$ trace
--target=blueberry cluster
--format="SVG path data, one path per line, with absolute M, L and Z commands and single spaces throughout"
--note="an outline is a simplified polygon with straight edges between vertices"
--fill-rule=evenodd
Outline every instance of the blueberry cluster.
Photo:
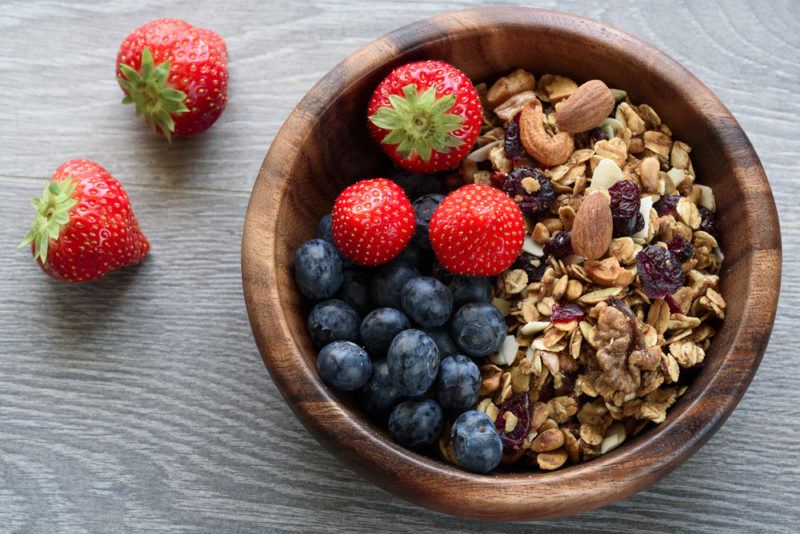
M 333 389 L 356 392 L 362 406 L 370 416 L 387 423 L 390 436 L 404 446 L 419 450 L 431 449 L 441 435 L 447 420 L 453 421 L 450 436 L 455 457 L 463 468 L 482 473 L 493 470 L 500 461 L 503 449 L 500 437 L 490 417 L 472 409 L 478 398 L 481 381 L 477 360 L 499 350 L 506 333 L 506 324 L 500 311 L 490 303 L 493 295 L 491 279 L 479 277 L 451 277 L 436 269 L 429 247 L 427 225 L 431 214 L 443 197 L 427 193 L 413 204 L 417 213 L 417 233 L 406 249 L 392 262 L 376 268 L 361 268 L 344 260 L 336 249 L 330 234 L 330 216 L 320 220 L 317 237 L 302 244 L 296 251 L 294 261 L 295 280 L 301 293 L 315 303 L 308 315 L 308 327 L 311 340 L 320 349 L 317 359 L 317 370 L 323 381 Z

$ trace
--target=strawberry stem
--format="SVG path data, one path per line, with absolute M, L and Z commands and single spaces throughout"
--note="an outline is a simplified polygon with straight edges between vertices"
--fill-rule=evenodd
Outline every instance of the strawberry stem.
M 447 113 L 456 103 L 456 96 L 451 94 L 436 98 L 436 86 L 432 85 L 420 95 L 415 84 L 408 84 L 403 89 L 403 96 L 395 95 L 388 95 L 391 107 L 385 106 L 378 109 L 369 119 L 375 125 L 390 132 L 381 141 L 385 144 L 397 144 L 396 151 L 403 157 L 409 157 L 414 150 L 424 162 L 428 162 L 433 152 L 448 153 L 450 148 L 462 145 L 463 141 L 450 133 L 460 128 L 464 119 L 458 115 Z
M 119 68 L 122 75 L 116 79 L 126 95 L 122 100 L 123 104 L 135 104 L 137 115 L 143 116 L 147 125 L 155 131 L 160 130 L 171 142 L 171 135 L 174 131 L 175 125 L 173 116 L 190 110 L 184 103 L 187 94 L 167 85 L 170 71 L 170 64 L 169 59 L 155 66 L 150 49 L 146 47 L 142 50 L 141 65 L 139 72 L 127 64 L 120 64 Z
M 77 204 L 77 199 L 71 198 L 78 183 L 67 177 L 62 181 L 51 181 L 46 185 L 41 198 L 33 198 L 31 202 L 36 212 L 34 222 L 19 247 L 33 243 L 34 255 L 34 260 L 40 259 L 42 264 L 46 263 L 50 239 L 57 239 L 61 229 L 69 220 L 69 210 Z

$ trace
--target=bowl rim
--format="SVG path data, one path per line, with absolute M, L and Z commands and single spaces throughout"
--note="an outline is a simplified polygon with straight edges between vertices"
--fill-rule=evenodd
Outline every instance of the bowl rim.
M 256 180 L 247 210 L 242 241 L 242 270 L 244 295 L 250 322 L 263 361 L 288 404 L 304 425 L 342 460 L 380 486 L 418 504 L 442 512 L 471 518 L 513 520 L 555 518 L 599 507 L 631 495 L 655 483 L 690 456 L 709 439 L 734 409 L 753 377 L 763 355 L 775 317 L 781 276 L 781 248 L 777 212 L 764 171 L 747 137 L 725 106 L 701 81 L 665 53 L 634 36 L 600 22 L 557 11 L 518 7 L 492 7 L 451 12 L 424 19 L 389 33 L 354 52 L 322 78 L 297 105 L 275 137 Z M 279 238 L 278 209 L 287 184 L 288 172 L 301 157 L 301 141 L 336 98 L 355 81 L 420 45 L 447 37 L 450 29 L 484 31 L 488 23 L 523 28 L 557 28 L 588 40 L 604 39 L 622 52 L 624 47 L 633 47 L 659 59 L 653 70 L 678 72 L 685 87 L 679 98 L 703 100 L 702 108 L 723 123 L 724 137 L 719 138 L 734 168 L 742 169 L 735 178 L 759 185 L 762 203 L 755 213 L 774 232 L 750 235 L 752 253 L 772 254 L 749 270 L 750 283 L 764 285 L 765 299 L 747 299 L 741 323 L 756 319 L 764 324 L 757 340 L 738 324 L 721 364 L 702 390 L 689 392 L 679 405 L 673 406 L 665 423 L 636 441 L 589 462 L 550 472 L 478 475 L 405 449 L 384 438 L 372 425 L 335 398 L 305 361 L 291 335 L 276 286 L 275 242 Z M 711 411 L 704 400 L 713 397 L 718 386 L 724 383 L 727 394 L 715 400 Z M 646 454 L 652 450 L 669 451 L 663 454 Z M 269 313 L 258 312 L 265 306 Z

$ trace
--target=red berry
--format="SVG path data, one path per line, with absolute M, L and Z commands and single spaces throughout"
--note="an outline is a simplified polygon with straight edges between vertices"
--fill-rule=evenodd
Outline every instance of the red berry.
M 434 213 L 429 224 L 429 234 L 432 247 L 439 262 L 451 273 L 462 275 L 494 276 L 508 268 L 519 256 L 525 236 L 524 220 L 520 209 L 506 194 L 489 186 L 474 184 L 462 187 L 447 196 Z
M 156 19 L 134 30 L 121 44 L 117 57 L 117 80 L 126 95 L 122 102 L 135 104 L 138 115 L 143 115 L 148 126 L 162 133 L 167 137 L 195 135 L 208 129 L 220 116 L 227 104 L 228 69 L 227 64 L 227 48 L 222 38 L 212 30 L 195 27 L 180 19 Z
M 344 190 L 336 200 L 332 213 L 332 233 L 336 246 L 346 258 L 360 265 L 373 266 L 389 262 L 405 248 L 415 231 L 415 215 L 411 204 L 405 193 L 396 183 L 384 178 L 376 178 L 355 183 Z
M 482 108 L 479 97 L 468 77 L 453 66 L 441 61 L 420 61 L 406 64 L 393 70 L 377 87 L 368 106 L 368 122 L 371 133 L 387 155 L 400 167 L 413 172 L 431 173 L 453 168 L 461 162 L 472 148 L 479 134 L 482 121 Z
M 132 210 L 128 196 L 120 184 L 101 166 L 89 160 L 73 160 L 64 163 L 55 171 L 42 196 L 33 200 L 37 213 L 35 220 L 22 245 L 31 244 L 34 258 L 46 273 L 54 278 L 77 282 L 93 280 L 115 269 L 141 261 L 151 247 L 141 231 Z

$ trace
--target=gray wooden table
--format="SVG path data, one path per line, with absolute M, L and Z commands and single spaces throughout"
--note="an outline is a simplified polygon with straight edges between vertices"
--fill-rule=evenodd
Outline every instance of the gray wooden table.
M 0 531 L 43 532 L 194 531 L 467 531 L 796 531 L 800 528 L 800 470 L 798 312 L 800 219 L 797 190 L 800 186 L 800 10 L 795 0 L 606 3 L 597 0 L 528 2 L 597 18 L 634 33 L 670 53 L 706 82 L 735 113 L 761 156 L 777 200 L 782 225 L 785 266 L 782 300 L 769 349 L 751 388 L 729 421 L 697 455 L 653 488 L 623 502 L 573 518 L 545 524 L 488 524 L 458 520 L 423 510 L 387 494 L 357 477 L 319 446 L 291 414 L 263 367 L 246 318 L 240 279 L 240 237 L 249 190 L 272 137 L 296 102 L 326 71 L 359 46 L 388 31 L 425 16 L 485 2 L 316 0 L 291 2 L 139 0 L 97 3 L 54 0 L 38 2 L 0 2 L 0 439 Z M 31 261 L 28 251 L 15 249 L 33 216 L 28 201 L 62 160 L 86 156 L 106 166 L 126 187 L 154 251 L 144 264 L 82 287 L 53 283 Z M 218 124 L 201 137 L 167 144 L 146 131 L 131 109 L 122 107 L 113 69 L 117 46 L 130 29 L 158 16 L 177 16 L 218 30 L 230 48 L 230 104 Z

